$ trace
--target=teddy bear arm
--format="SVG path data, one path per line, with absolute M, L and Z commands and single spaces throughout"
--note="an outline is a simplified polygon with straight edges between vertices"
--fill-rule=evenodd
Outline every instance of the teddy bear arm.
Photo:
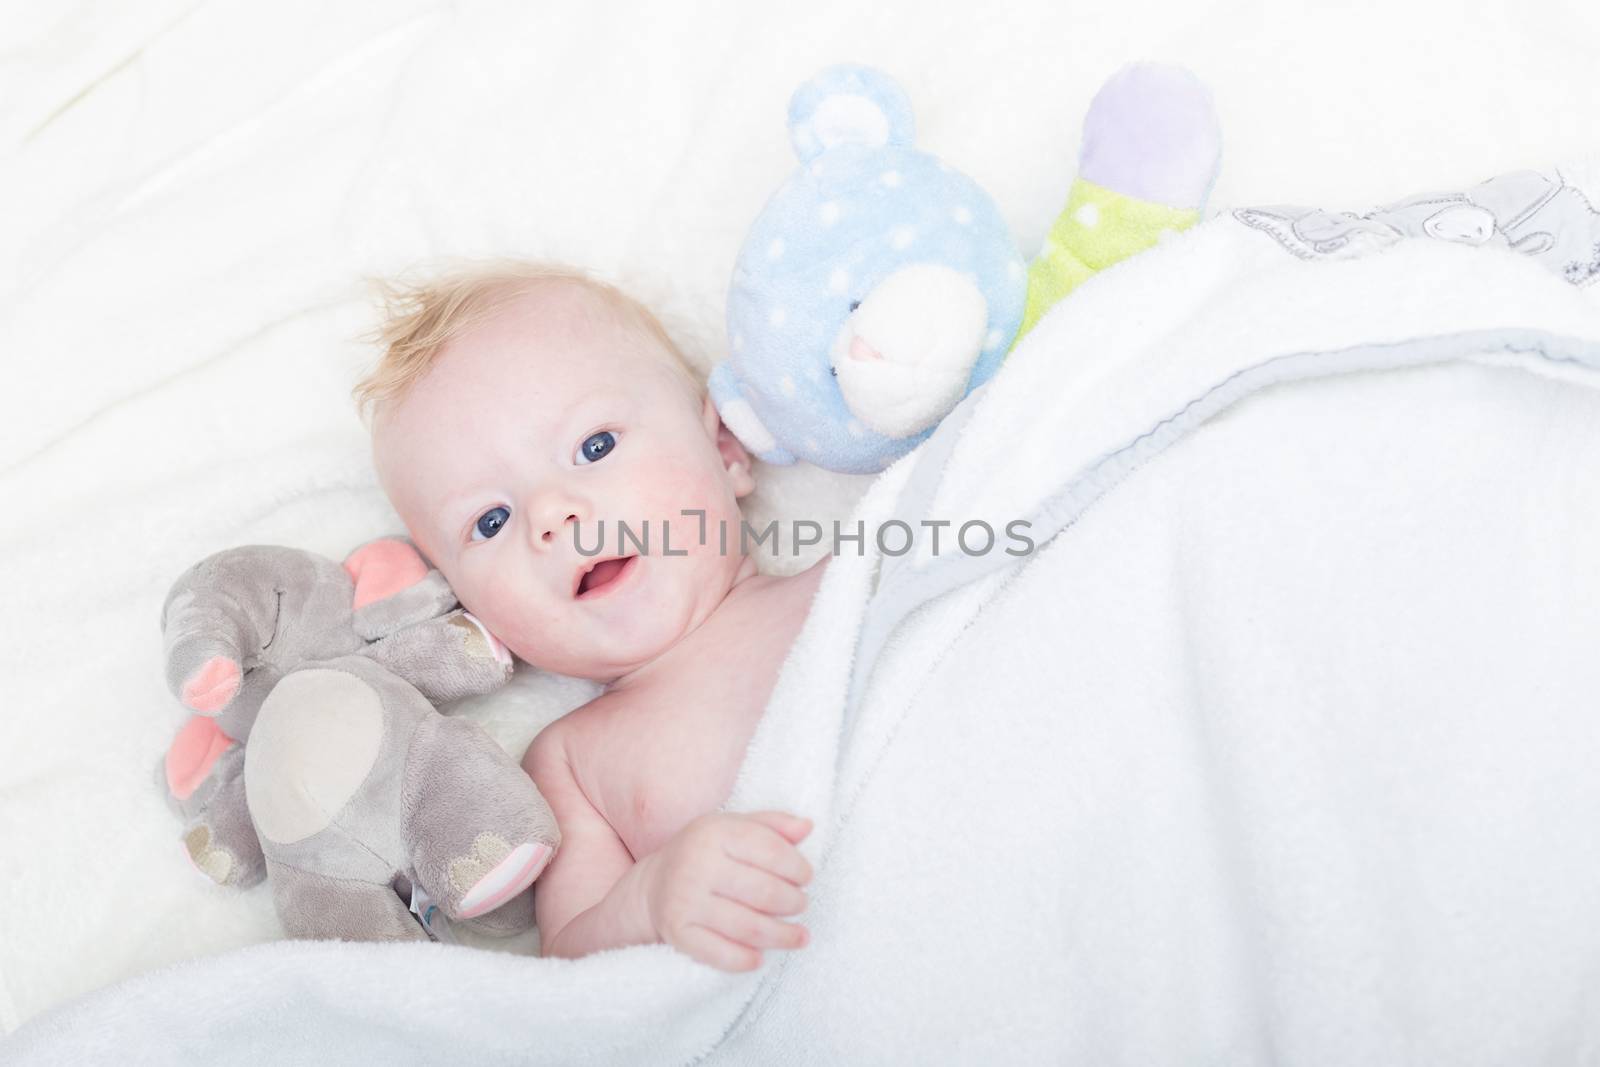
M 1041 251 L 1030 264 L 1024 318 L 1017 335 L 1019 341 L 1049 309 L 1093 275 L 1155 245 L 1166 233 L 1175 233 L 1193 226 L 1199 219 L 1199 212 L 1144 200 L 1099 186 L 1081 177 L 1074 181 L 1066 204 L 1052 226 Z
M 1132 63 L 1117 71 L 1097 92 L 1084 119 L 1078 176 L 1041 252 L 1030 268 L 1027 301 L 1019 339 L 1055 304 L 1089 277 L 1155 244 L 1165 231 L 1180 231 L 1197 222 L 1221 162 L 1221 130 L 1208 88 L 1190 71 L 1167 63 Z

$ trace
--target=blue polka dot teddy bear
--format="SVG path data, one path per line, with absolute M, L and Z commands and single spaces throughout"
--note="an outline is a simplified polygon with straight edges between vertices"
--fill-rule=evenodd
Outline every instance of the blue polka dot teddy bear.
M 727 307 L 729 357 L 713 369 L 708 386 L 725 424 L 757 458 L 782 465 L 801 460 L 847 474 L 878 472 L 919 444 L 963 397 L 992 377 L 1007 353 L 1048 308 L 1089 276 L 1196 222 L 1220 162 L 1220 134 L 1207 90 L 1193 75 L 1179 68 L 1139 63 L 1119 71 L 1099 90 L 1086 116 L 1078 176 L 1040 254 L 1026 266 L 995 202 L 977 183 L 915 146 L 911 104 L 900 86 L 880 71 L 860 66 L 829 67 L 798 88 L 789 104 L 788 131 L 802 166 L 776 190 L 751 228 L 737 261 Z

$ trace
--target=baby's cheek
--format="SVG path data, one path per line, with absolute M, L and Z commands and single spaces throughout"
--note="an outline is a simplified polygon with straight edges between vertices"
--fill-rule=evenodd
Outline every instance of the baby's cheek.
M 705 520 L 714 529 L 718 519 L 731 519 L 736 525 L 739 513 L 736 499 L 720 471 L 710 470 L 688 471 L 681 468 L 674 471 L 663 471 L 659 479 L 652 479 L 652 487 L 658 490 L 651 495 L 651 504 L 656 513 L 672 522 L 675 527 L 682 525 L 698 535 L 701 520 L 698 512 L 705 512 Z M 697 514 L 684 515 L 686 510 Z
M 514 601 L 506 595 L 505 583 L 493 581 L 492 571 L 478 566 L 440 568 L 459 603 L 496 637 L 505 641 L 510 621 L 507 614 L 507 606 Z
M 521 636 L 525 628 L 516 611 L 517 603 L 515 596 L 502 585 L 498 588 L 475 590 L 470 603 L 467 598 L 458 592 L 458 596 L 464 607 L 480 620 L 497 638 L 508 643 Z
M 493 583 L 492 590 L 484 590 L 481 599 L 487 616 L 462 602 L 486 627 L 520 659 L 536 666 L 547 667 L 551 654 L 558 651 L 556 638 L 564 632 L 558 620 L 541 611 L 534 598 L 518 595 L 512 582 Z
M 673 514 L 669 518 L 665 534 L 660 540 L 660 545 L 651 545 L 652 553 L 668 563 L 685 556 L 698 557 L 720 554 L 719 546 L 726 545 L 731 552 L 738 543 L 740 517 L 737 511 L 716 506 L 713 502 L 701 501 L 684 507 L 696 509 L 692 515 Z

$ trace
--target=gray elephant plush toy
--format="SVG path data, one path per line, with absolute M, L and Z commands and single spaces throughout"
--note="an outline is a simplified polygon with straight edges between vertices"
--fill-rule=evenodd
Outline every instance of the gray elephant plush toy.
M 464 921 L 484 933 L 513 934 L 533 923 L 532 884 L 560 844 L 554 816 L 529 777 L 474 723 L 441 715 L 433 706 L 498 689 L 512 674 L 510 652 L 458 605 L 446 581 L 403 539 L 383 539 L 363 546 L 340 564 L 306 551 L 276 546 L 245 546 L 216 553 L 187 570 L 172 587 L 162 611 L 167 685 L 194 715 L 179 731 L 162 764 L 169 800 L 185 821 L 184 844 L 195 867 L 221 885 L 243 888 L 270 878 L 278 913 L 289 936 L 362 940 L 446 939 L 449 922 Z

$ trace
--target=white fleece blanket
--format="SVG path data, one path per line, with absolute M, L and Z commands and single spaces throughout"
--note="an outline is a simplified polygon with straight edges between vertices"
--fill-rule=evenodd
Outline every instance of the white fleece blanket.
M 1261 233 L 1225 217 L 1094 280 L 1047 320 L 925 446 L 882 475 L 859 505 L 863 523 L 1029 519 L 1040 549 L 1026 558 L 917 550 L 835 558 L 753 741 L 728 808 L 774 807 L 812 814 L 811 945 L 747 976 L 714 973 L 661 946 L 623 948 L 572 962 L 426 946 L 275 943 L 137 978 L 35 1020 L 9 1050 L 24 1063 L 146 1047 L 154 1061 L 683 1062 L 1485 1063 L 1573 1062 L 1600 1045 L 1600 658 L 1591 654 L 1600 626 L 1600 308 L 1594 298 L 1514 254 L 1417 240 L 1346 262 L 1299 262 Z
M 0 1033 L 109 982 L 281 937 L 267 892 L 220 893 L 188 868 L 150 772 L 182 715 L 161 683 L 156 615 L 166 586 L 191 561 L 230 544 L 279 541 L 336 555 L 397 525 L 378 491 L 345 390 L 373 353 L 358 337 L 374 320 L 362 279 L 454 255 L 506 254 L 575 260 L 625 284 L 655 306 L 703 369 L 719 357 L 722 297 L 745 226 L 794 163 L 781 123 L 789 92 L 821 65 L 849 58 L 881 65 L 909 89 L 923 143 L 992 191 L 1027 254 L 1036 249 L 1070 179 L 1082 110 L 1099 82 L 1132 57 L 1186 62 L 1214 87 L 1228 142 L 1215 205 L 1297 201 L 1353 209 L 1563 156 L 1600 115 L 1600 83 L 1592 73 L 1600 12 L 1589 0 L 1485 0 L 1465 19 L 1454 0 L 1353 7 L 1332 19 L 1321 0 L 1130 0 L 1096 8 L 1038 0 L 991 6 L 918 0 L 810 0 L 805 4 L 525 4 L 519 0 L 149 1 L 114 4 L 10 4 L 0 31 L 0 677 Z M 588 686 L 523 671 L 510 691 L 467 711 L 516 752 L 546 721 L 589 696 Z M 844 518 L 863 483 L 796 468 L 763 471 L 754 518 Z M 361 994 L 335 979 L 358 1018 L 363 997 L 406 1001 L 420 1018 L 459 1010 L 422 979 Z M 1106 971 L 1094 1023 L 1124 1029 L 1139 995 Z M 969 920 L 961 908 L 919 935 L 943 940 Z M 694 1004 L 708 977 L 674 974 L 672 986 Z M 289 968 L 268 944 L 241 967 Z M 514 983 L 520 959 L 476 960 Z M 1020 861 L 996 877 L 1043 886 Z M 1105 1008 L 1116 992 L 1128 994 L 1122 1016 Z

